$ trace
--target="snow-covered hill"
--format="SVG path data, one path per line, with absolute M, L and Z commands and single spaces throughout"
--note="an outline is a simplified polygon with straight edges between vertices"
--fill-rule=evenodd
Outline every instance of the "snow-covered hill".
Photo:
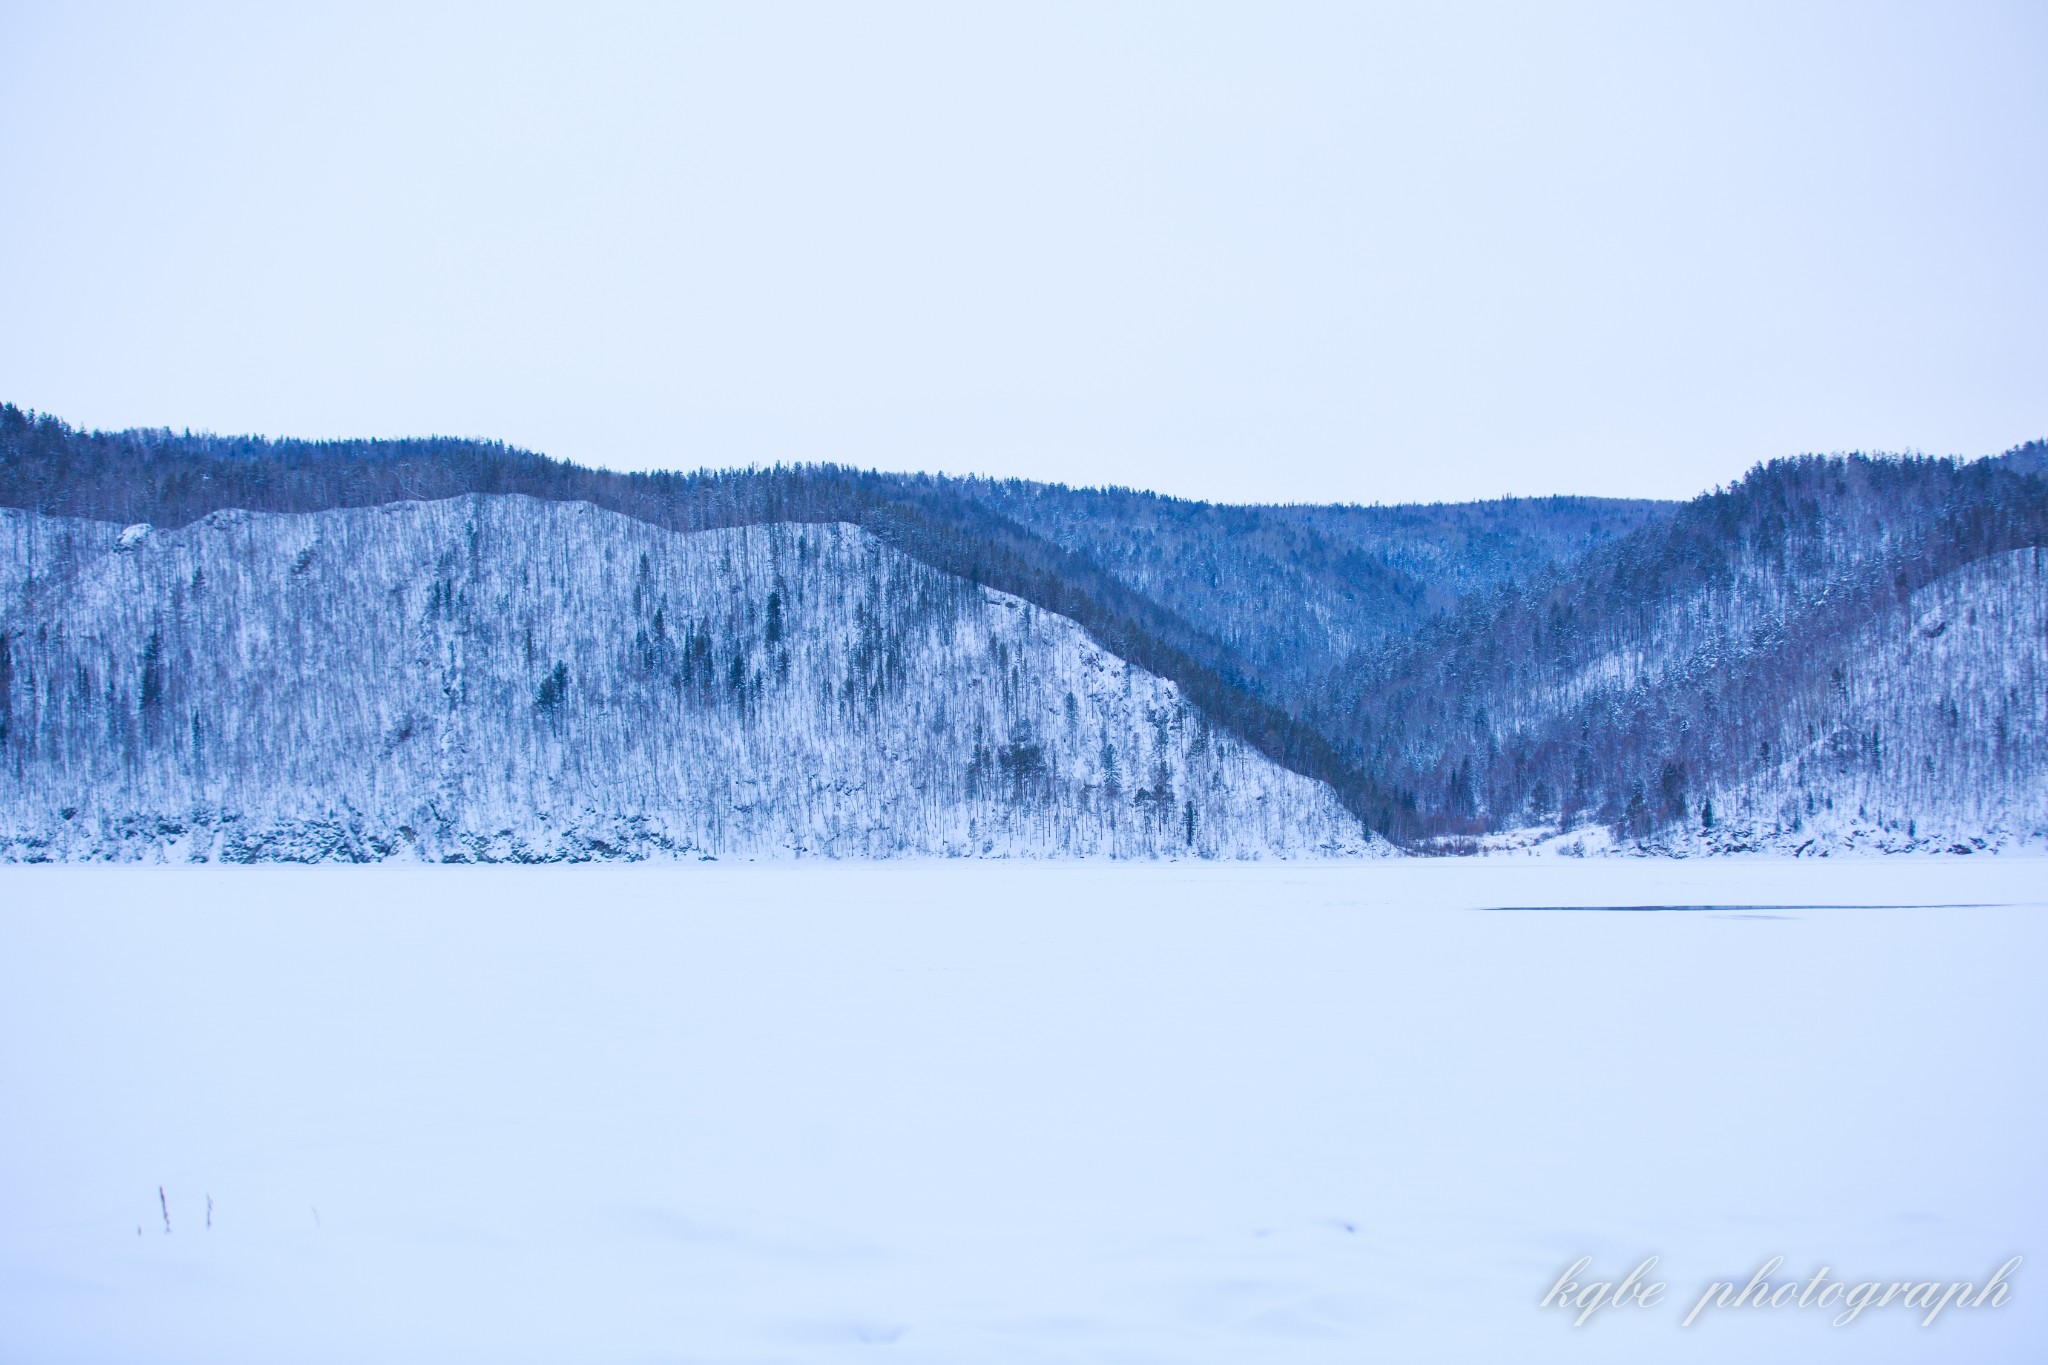
M 1674 818 L 1642 834 L 1595 823 L 1564 829 L 1552 821 L 1462 841 L 1476 851 L 1592 855 L 1769 853 L 1783 854 L 2048 852 L 2048 550 L 2028 548 L 1982 558 L 1938 579 L 1827 650 L 1799 687 L 1768 711 L 1744 719 L 1756 759 L 1742 777 L 1675 798 Z M 1685 679 L 1659 678 L 1652 685 L 1677 689 Z
M 1342 741 L 1348 758 L 1389 800 L 1375 826 L 1428 848 L 1525 841 L 1532 826 L 1577 831 L 1597 824 L 1629 848 L 1825 846 L 1815 820 L 1853 845 L 1974 846 L 2027 838 L 2042 826 L 2044 640 L 2038 554 L 2048 543 L 2048 483 L 1992 464 L 1859 457 L 1775 462 L 1647 527 L 1475 600 L 1334 677 L 1311 723 Z
M 579 503 L 475 496 L 303 514 L 216 513 L 171 532 L 0 511 L 0 856 L 22 859 L 134 858 L 520 860 L 656 856 L 1108 855 L 1242 857 L 1383 850 L 1323 785 L 1281 768 L 1204 722 L 1172 684 L 1106 654 L 1072 622 L 904 557 L 853 526 L 780 524 L 680 534 Z
M 1769 763 L 1750 781 L 1718 791 L 1662 842 L 1672 847 L 1708 851 L 1924 850 L 1962 852 L 2017 845 L 2048 847 L 2048 551 L 2032 547 L 1976 561 L 1915 592 L 1905 610 L 1867 626 L 1825 679 L 1817 679 L 1781 713 Z

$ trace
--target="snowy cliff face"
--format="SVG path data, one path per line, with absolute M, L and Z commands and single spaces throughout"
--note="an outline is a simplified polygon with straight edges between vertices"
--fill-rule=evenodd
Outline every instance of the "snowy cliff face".
M 478 496 L 285 516 L 223 510 L 179 530 L 122 535 L 119 525 L 0 514 L 0 857 L 505 860 L 658 856 L 1088 855 L 1241 857 L 1383 850 L 1323 785 L 1283 769 L 1204 723 L 1172 684 L 1107 655 L 1070 621 L 919 564 L 846 525 L 771 525 L 679 535 L 582 504 Z

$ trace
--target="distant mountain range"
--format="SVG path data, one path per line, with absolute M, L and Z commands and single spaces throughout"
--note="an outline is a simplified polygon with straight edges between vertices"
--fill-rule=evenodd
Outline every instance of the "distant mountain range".
M 1220 506 L 1122 490 L 802 467 L 692 474 L 619 474 L 476 441 L 310 442 L 74 429 L 55 419 L 0 405 L 0 858 L 542 859 L 657 856 L 1290 856 L 1525 847 L 1552 851 L 1967 850 L 2048 843 L 2048 445 L 1972 462 L 1859 456 L 1780 460 L 1687 504 L 1566 497 L 1418 507 Z

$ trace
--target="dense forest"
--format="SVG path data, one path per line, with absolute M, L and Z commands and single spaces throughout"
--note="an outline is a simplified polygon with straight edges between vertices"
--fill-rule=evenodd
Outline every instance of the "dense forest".
M 1674 504 L 1597 498 L 1504 499 L 1483 503 L 1387 506 L 1222 506 L 1121 489 L 1082 490 L 1018 481 L 970 480 L 960 485 L 967 495 L 1106 570 L 1123 584 L 1207 626 L 1227 648 L 1250 687 L 1268 700 L 1297 705 L 1317 677 L 1354 654 L 1414 630 L 1476 591 L 1519 580 L 1669 515 Z
M 304 512 L 479 494 L 521 494 L 549 501 L 583 501 L 665 529 L 685 532 L 776 523 L 850 523 L 934 569 L 1003 591 L 1079 623 L 1105 649 L 1175 683 L 1218 725 L 1284 766 L 1332 783 L 1357 810 L 1376 804 L 1346 776 L 1329 745 L 1280 707 L 1260 699 L 1227 647 L 1166 604 L 1135 591 L 1092 562 L 1024 529 L 967 495 L 955 481 L 819 466 L 697 473 L 626 473 L 589 469 L 492 442 L 446 439 L 314 442 L 177 434 L 167 431 L 81 432 L 54 418 L 0 404 L 0 504 L 55 516 L 179 527 L 222 509 Z
M 1103 651 L 1069 621 L 905 557 L 854 526 L 779 523 L 678 535 L 584 504 L 477 495 L 316 513 L 215 512 L 180 530 L 127 535 L 108 524 L 0 511 L 0 588 L 26 604 L 37 628 L 9 633 L 2 857 L 137 857 L 152 849 L 207 859 L 527 861 L 613 857 L 1090 855 L 1236 857 L 1368 852 L 1373 843 L 1325 786 L 1277 766 L 1213 727 L 1171 684 Z M 32 542 L 42 568 L 24 584 Z
M 1847 693 L 1872 667 L 1876 639 L 1909 634 L 1922 592 L 1973 566 L 2003 566 L 1977 587 L 1997 600 L 2025 596 L 2022 551 L 2048 545 L 2048 484 L 2005 461 L 1851 458 L 1780 460 L 1634 534 L 1475 597 L 1386 649 L 1363 652 L 1326 678 L 1306 718 L 1439 835 L 1478 834 L 1519 825 L 1603 823 L 1632 839 L 1713 818 L 1702 792 L 1738 789 L 1813 745 L 1864 745 L 1868 759 L 1929 743 L 1918 727 L 1864 736 L 1839 736 L 1815 698 Z M 2048 647 L 2039 634 L 1992 650 L 1958 685 L 1985 698 L 1985 722 L 2003 741 L 1998 771 L 1978 776 L 2018 798 L 2046 761 L 2043 691 L 2018 685 Z
M 53 629 L 78 634 L 76 584 L 147 561 L 116 539 L 124 526 L 150 547 L 214 535 L 220 513 L 318 516 L 404 504 L 589 504 L 667 545 L 691 545 L 696 533 L 851 527 L 929 580 L 994 592 L 1077 626 L 1083 643 L 1169 689 L 1205 733 L 1319 784 L 1368 831 L 1415 849 L 1451 851 L 1596 827 L 1627 846 L 1706 850 L 1810 845 L 1822 828 L 1835 843 L 1920 847 L 1986 830 L 2021 839 L 2048 836 L 2038 777 L 2045 765 L 2038 552 L 2048 541 L 2048 447 L 2038 442 L 1983 461 L 1858 456 L 1782 459 L 1686 504 L 1567 497 L 1405 507 L 1219 506 L 1136 492 L 803 466 L 741 471 L 630 474 L 589 469 L 487 441 L 300 442 L 142 431 L 92 432 L 0 405 L 0 505 L 17 509 L 0 578 L 0 732 L 15 755 L 9 817 L 18 829 L 57 796 L 47 767 L 30 783 L 23 753 L 47 754 L 60 728 L 63 772 L 87 772 L 94 742 L 49 691 Z M 965 809 L 961 771 L 998 772 L 973 753 L 1022 752 L 985 738 L 968 756 L 932 757 L 911 783 L 932 792 L 916 847 L 967 847 L 938 826 Z M 133 688 L 94 686 L 95 706 L 128 706 L 137 727 L 190 672 L 170 669 L 162 627 L 134 639 Z M 554 577 L 509 590 L 490 611 L 545 618 L 602 567 L 551 550 Z M 689 754 L 710 754 L 708 733 L 652 693 L 612 692 L 612 723 L 635 737 L 690 729 Z M 946 654 L 921 647 L 906 653 L 895 718 L 921 686 L 948 691 Z M 877 712 L 835 733 L 834 752 L 901 742 Z M 1059 847 L 1168 851 L 1155 843 L 1104 843 L 1086 822 L 1064 826 Z M 1317 814 L 1270 843 L 1294 850 L 1334 839 Z M 1076 793 L 1105 785 L 1076 749 L 1059 759 Z M 309 653 L 297 695 L 316 711 L 330 704 Z M 568 660 L 545 713 L 588 693 Z M 813 624 L 816 638 L 876 619 L 873 607 Z M 343 690 L 369 663 L 336 653 L 329 688 Z M 323 578 L 328 612 L 370 584 Z M 292 610 L 289 576 L 252 613 Z M 769 598 L 735 581 L 711 592 L 739 592 L 759 615 Z M 616 621 L 628 657 L 648 621 Z M 631 768 L 631 747 L 580 747 Z M 565 534 L 544 518 L 529 521 L 540 546 Z M 974 802 L 999 800 L 1001 782 L 974 786 Z M 356 528 L 351 558 L 380 555 Z M 1263 846 L 1210 836 L 1210 852 Z M 201 759 L 158 750 L 170 772 Z M 1119 794 L 1154 789 L 1120 774 Z

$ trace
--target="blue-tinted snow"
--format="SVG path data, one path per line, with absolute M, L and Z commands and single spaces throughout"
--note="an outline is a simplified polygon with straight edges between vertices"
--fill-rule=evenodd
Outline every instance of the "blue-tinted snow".
M 2011 858 L 1902 863 L 1421 861 L 1286 866 L 944 864 L 467 869 L 5 868 L 0 884 L 0 1359 L 43 1362 L 1174 1361 L 2018 1361 L 2048 1337 L 2037 1267 L 2022 1266 L 2010 1304 L 1922 1328 L 1895 1307 L 1838 1332 L 1818 1314 L 1751 1312 L 1680 1330 L 1681 1297 L 1782 1253 L 1799 1274 L 1980 1278 L 2010 1254 L 2048 1249 L 2048 1004 L 2038 986 L 2048 950 L 2048 864 Z M 1579 1254 L 1616 1272 L 1656 1252 L 1673 1302 L 1574 1330 L 1535 1303 Z M 1674 913 L 1482 912 L 1480 906 L 1742 907 Z

